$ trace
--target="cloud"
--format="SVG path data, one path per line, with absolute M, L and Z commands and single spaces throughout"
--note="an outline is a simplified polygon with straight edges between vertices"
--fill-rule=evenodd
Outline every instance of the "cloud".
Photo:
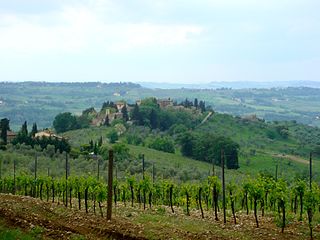
M 200 26 L 184 25 L 161 25 L 146 23 L 142 23 L 138 24 L 123 24 L 110 27 L 119 29 L 114 31 L 116 38 L 119 38 L 119 42 L 111 42 L 111 50 L 116 51 L 143 47 L 143 48 L 168 46 L 185 44 L 192 40 L 192 36 L 201 34 L 203 30 Z
M 314 63 L 319 63 L 320 18 L 318 12 L 320 1 L 312 0 L 271 0 L 267 1 L 247 0 L 134 0 L 45 0 L 11 0 L 2 2 L 0 9 L 0 66 L 0 79 L 43 79 L 73 79 L 105 79 L 108 75 L 117 80 L 127 81 L 133 79 L 149 81 L 156 79 L 160 81 L 181 81 L 197 79 L 213 80 L 274 79 L 278 76 L 287 79 L 295 79 L 297 75 L 303 80 L 303 75 L 315 79 L 320 76 Z M 300 62 L 302 67 L 298 68 Z
M 59 11 L 40 16 L 26 15 L 2 14 L 0 18 L 1 23 L 0 28 L 0 51 L 11 51 L 23 53 L 48 53 L 54 51 L 61 51 L 75 53 L 83 51 L 99 50 L 116 52 L 117 51 L 123 51 L 141 47 L 157 47 L 161 46 L 185 44 L 192 40 L 192 36 L 201 34 L 204 29 L 200 26 L 185 24 L 161 24 L 145 22 L 119 22 L 105 15 L 116 8 L 107 1 L 98 1 L 94 4 L 84 4 L 69 6 L 65 6 Z M 101 8 L 106 10 L 101 13 Z

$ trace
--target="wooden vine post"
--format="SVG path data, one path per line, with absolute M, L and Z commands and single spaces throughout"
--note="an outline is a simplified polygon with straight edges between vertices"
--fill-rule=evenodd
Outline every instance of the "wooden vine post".
M 16 192 L 16 161 L 14 158 L 13 164 L 13 168 L 14 180 L 13 178 L 14 183 L 13 186 L 14 184 L 13 189 L 14 187 L 13 192 L 14 196 Z
M 34 181 L 35 185 L 33 190 L 32 191 L 32 196 L 35 197 L 36 197 L 37 193 L 37 182 L 36 184 L 37 180 L 37 173 L 38 163 L 37 154 L 35 154 L 34 170 Z
M 277 182 L 278 178 L 278 163 L 276 163 L 275 177 L 275 181 Z
M 145 180 L 145 157 L 143 153 L 142 155 L 142 166 L 143 180 Z M 143 201 L 144 211 L 146 207 L 146 190 L 144 186 L 143 189 Z
M 66 186 L 66 198 L 65 196 L 66 200 L 65 198 L 66 201 L 65 206 L 68 207 L 68 154 L 66 151 L 66 159 L 65 166 Z
M 38 165 L 37 156 L 35 153 L 35 170 L 34 177 L 35 181 L 37 178 L 37 169 Z
M 214 158 L 212 158 L 212 176 L 215 176 L 215 171 L 214 162 Z
M 145 178 L 145 158 L 143 153 L 142 155 L 142 167 L 143 181 Z
M 100 160 L 98 155 L 97 157 L 97 179 L 99 182 L 100 174 Z
M 153 184 L 155 181 L 155 166 L 153 162 L 152 167 L 152 178 L 153 182 L 152 180 Z
M 309 185 L 311 191 L 312 189 L 312 152 L 310 152 L 309 163 Z
M 309 202 L 307 206 L 307 213 L 310 232 L 310 239 L 313 239 L 313 228 L 312 224 L 314 212 L 313 207 L 311 202 L 315 199 L 314 198 L 312 195 L 314 194 L 313 192 L 312 194 L 312 152 L 310 152 L 309 161 L 309 182 L 310 192 L 309 194 L 311 195 L 309 198 Z M 314 203 L 314 207 L 316 206 Z
M 109 158 L 108 175 L 108 188 L 107 205 L 107 220 L 111 220 L 112 214 L 112 199 L 113 181 L 113 150 L 109 150 Z
M 224 167 L 225 163 L 224 165 L 224 151 L 225 150 L 221 149 L 221 160 L 222 176 L 222 182 L 223 198 L 223 210 L 224 224 L 226 224 L 226 204 L 225 187 L 225 182 Z

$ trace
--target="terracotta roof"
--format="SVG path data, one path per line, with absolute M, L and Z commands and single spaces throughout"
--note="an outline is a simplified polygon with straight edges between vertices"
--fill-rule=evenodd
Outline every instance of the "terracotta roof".
M 44 137 L 49 137 L 47 138 L 51 137 L 58 138 L 58 139 L 62 139 L 62 137 L 54 134 L 54 133 L 46 131 L 42 131 L 35 134 L 36 139 L 38 136 L 39 138 Z
M 7 131 L 7 136 L 16 136 L 17 134 L 15 132 L 11 131 Z M 0 132 L 1 134 L 1 130 Z
M 7 136 L 16 136 L 17 134 L 12 131 L 7 131 Z

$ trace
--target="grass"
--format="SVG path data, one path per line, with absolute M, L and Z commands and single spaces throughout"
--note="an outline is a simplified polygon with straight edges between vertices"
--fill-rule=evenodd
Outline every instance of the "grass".
M 175 208 L 175 214 L 171 213 L 169 207 L 154 206 L 152 210 L 150 209 L 143 210 L 138 208 L 125 207 L 120 203 L 117 209 L 117 217 L 123 217 L 136 224 L 143 226 L 143 234 L 149 239 L 192 239 L 208 239 L 214 237 L 218 239 L 285 239 L 308 239 L 308 230 L 306 214 L 304 214 L 304 220 L 301 222 L 297 221 L 297 216 L 292 213 L 287 213 L 288 226 L 287 224 L 284 234 L 281 234 L 281 228 L 277 224 L 277 214 L 270 212 L 266 212 L 264 217 L 261 216 L 261 211 L 258 212 L 260 228 L 256 228 L 252 209 L 248 216 L 242 211 L 238 210 L 236 213 L 237 219 L 237 225 L 233 224 L 233 219 L 230 208 L 227 212 L 227 223 L 223 224 L 222 212 L 218 213 L 220 221 L 214 220 L 212 211 L 204 211 L 205 218 L 201 219 L 199 210 L 195 209 L 191 209 L 191 216 L 186 216 L 182 208 Z M 320 216 L 317 212 L 314 217 L 314 224 L 318 225 Z M 316 227 L 314 230 L 314 237 L 317 239 L 319 232 Z
M 149 161 L 154 163 L 160 166 L 162 165 L 168 167 L 179 168 L 183 168 L 184 166 L 188 166 L 188 168 L 196 168 L 200 170 L 201 171 L 206 171 L 210 170 L 211 164 L 205 162 L 197 161 L 193 159 L 181 156 L 182 155 L 169 153 L 159 151 L 145 147 L 132 145 L 128 145 L 130 149 L 130 151 L 133 155 L 137 156 L 142 153 L 146 156 L 145 157 L 146 161 Z
M 274 176 L 275 172 L 276 164 L 278 164 L 278 176 L 290 180 L 298 174 L 300 175 L 307 176 L 308 172 L 308 165 L 290 160 L 282 159 L 278 157 L 273 157 L 270 152 L 269 154 L 262 151 L 259 151 L 256 155 L 247 157 L 241 155 L 239 161 L 241 167 L 237 170 L 226 170 L 226 180 L 237 180 L 249 175 L 254 176 L 262 172 L 270 174 Z M 142 153 L 145 154 L 146 163 L 149 161 L 154 163 L 161 168 L 165 169 L 177 167 L 181 169 L 187 168 L 196 169 L 202 174 L 207 176 L 212 167 L 210 163 L 203 162 L 184 157 L 177 154 L 166 153 L 151 149 L 140 146 L 129 145 L 130 152 L 136 156 Z M 314 162 L 314 171 L 316 172 L 320 171 L 320 167 L 318 162 Z M 215 172 L 219 177 L 221 173 L 220 166 L 215 166 Z
M 183 231 L 184 232 L 189 232 L 193 234 L 201 233 L 210 230 L 214 230 L 218 235 L 223 236 L 223 232 L 216 226 L 214 226 L 209 222 L 204 221 L 199 219 L 187 218 L 182 218 L 178 216 L 159 215 L 150 213 L 143 213 L 138 215 L 134 220 L 144 225 L 145 234 L 148 239 L 155 239 L 159 237 L 162 239 L 169 235 L 171 239 L 179 239 L 179 233 Z
M 27 240 L 42 239 L 41 237 L 42 231 L 43 233 L 43 228 L 36 226 L 32 229 L 29 231 L 22 231 L 21 229 L 17 228 L 12 228 L 7 226 L 4 221 L 0 218 L 0 239 L 7 240 L 18 240 L 16 239 L 23 240 Z
M 265 173 L 270 175 L 275 176 L 276 172 L 276 165 L 278 165 L 278 178 L 282 177 L 290 181 L 297 176 L 301 176 L 308 177 L 308 172 L 309 166 L 305 164 L 293 161 L 293 160 L 283 158 L 275 157 L 270 154 L 267 154 L 263 152 L 258 152 L 257 155 L 248 157 L 249 158 L 241 157 L 240 160 L 240 168 L 238 171 L 244 174 L 253 176 L 259 173 Z M 315 171 L 319 171 L 320 169 L 317 163 L 314 163 Z M 317 174 L 317 178 L 319 177 Z
M 210 175 L 212 174 L 212 164 L 205 162 L 199 161 L 189 158 L 182 156 L 178 154 L 167 153 L 144 147 L 140 146 L 128 145 L 131 153 L 135 156 L 137 156 L 140 154 L 145 154 L 145 161 L 150 167 L 153 162 L 157 171 L 165 172 L 178 170 L 185 173 L 193 176 L 192 180 L 193 179 L 197 179 L 197 181 L 206 179 Z M 243 172 L 236 170 L 230 170 L 226 169 L 226 179 L 230 180 L 234 179 L 235 180 L 243 178 L 247 174 L 243 174 Z M 215 166 L 215 174 L 219 176 L 221 175 L 221 170 L 220 166 Z M 170 177 L 174 179 L 174 176 Z
M 62 136 L 67 137 L 72 145 L 78 147 L 83 144 L 88 144 L 90 140 L 94 141 L 94 142 L 99 140 L 100 136 L 106 141 L 106 139 L 107 133 L 112 129 L 107 127 L 102 126 L 100 127 L 93 127 L 75 130 L 69 131 L 63 134 L 62 135 Z
M 181 209 L 176 209 L 177 212 L 174 214 L 167 212 L 166 207 L 164 212 L 159 213 L 158 209 L 152 210 L 148 209 L 144 211 L 137 209 L 127 208 L 121 207 L 118 212 L 121 216 L 125 215 L 129 216 L 130 221 L 140 224 L 144 225 L 144 232 L 145 236 L 149 239 L 167 239 L 170 235 L 170 239 L 182 239 L 199 234 L 210 233 L 214 232 L 217 235 L 215 236 L 231 238 L 230 232 L 226 233 L 218 224 L 210 222 L 212 221 L 207 219 L 201 219 L 194 216 L 192 217 L 185 216 Z M 240 239 L 245 239 L 243 238 L 239 238 L 242 234 L 235 233 L 231 236 Z M 156 206 L 156 208 L 161 208 L 160 206 Z M 183 233 L 186 236 L 182 236 Z

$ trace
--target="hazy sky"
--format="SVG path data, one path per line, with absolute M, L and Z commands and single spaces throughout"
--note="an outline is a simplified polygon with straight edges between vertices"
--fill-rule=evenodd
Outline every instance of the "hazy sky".
M 142 0 L 0 0 L 0 81 L 140 81 L 194 83 L 217 81 L 241 81 L 314 80 L 320 82 L 320 0 L 314 0 Z

